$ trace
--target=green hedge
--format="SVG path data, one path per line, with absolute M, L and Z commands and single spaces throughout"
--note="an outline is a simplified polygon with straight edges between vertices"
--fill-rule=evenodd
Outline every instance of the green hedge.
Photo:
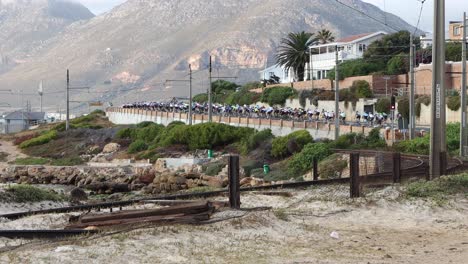
M 331 148 L 330 148 L 329 144 L 323 143 L 311 143 L 306 145 L 300 153 L 295 154 L 289 163 L 288 168 L 289 174 L 293 176 L 294 178 L 298 178 L 305 174 L 312 169 L 313 164 L 313 160 L 316 159 L 320 162 L 332 154 Z
M 278 137 L 273 140 L 272 145 L 272 149 L 271 153 L 273 157 L 278 158 L 283 158 L 291 155 L 302 150 L 304 146 L 308 144 L 313 142 L 313 138 L 307 130 L 300 130 L 283 137 Z M 291 148 L 292 145 L 294 145 L 294 149 Z
M 243 140 L 241 141 L 240 146 L 240 150 L 243 154 L 247 154 L 251 151 L 257 148 L 263 143 L 267 142 L 268 141 L 274 137 L 271 130 L 270 129 L 266 129 L 261 131 L 255 132 L 251 134 Z
M 132 154 L 140 152 L 147 150 L 148 146 L 145 142 L 145 141 L 139 139 L 130 144 L 130 145 L 128 149 L 128 153 Z
M 292 98 L 297 95 L 297 91 L 292 88 L 288 87 L 271 87 L 273 88 L 269 88 L 265 89 L 263 93 L 261 98 L 261 102 L 266 103 L 267 103 L 271 106 L 276 105 L 283 105 L 287 102 L 285 101 L 289 98 Z
M 27 148 L 34 146 L 42 145 L 47 143 L 57 138 L 58 134 L 57 131 L 53 130 L 51 130 L 35 138 L 25 141 L 24 142 L 20 144 L 20 148 L 24 149 Z

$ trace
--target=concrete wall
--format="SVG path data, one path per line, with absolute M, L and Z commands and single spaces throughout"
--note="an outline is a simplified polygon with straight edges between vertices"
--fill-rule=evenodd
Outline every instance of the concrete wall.
M 314 138 L 325 138 L 334 139 L 334 125 L 320 122 L 298 122 L 292 121 L 234 117 L 229 117 L 213 116 L 213 122 L 223 123 L 233 126 L 251 127 L 258 130 L 271 129 L 273 134 L 277 136 L 284 136 L 296 131 L 305 129 L 309 131 Z M 107 109 L 106 113 L 110 121 L 119 125 L 124 125 L 137 124 L 146 121 L 154 122 L 158 124 L 167 125 L 174 121 L 181 121 L 188 124 L 188 114 L 161 112 L 133 109 L 125 109 L 113 107 Z M 372 129 L 367 127 L 343 125 L 340 128 L 341 135 L 353 132 L 368 134 Z M 193 124 L 208 123 L 208 116 L 195 114 L 193 117 Z

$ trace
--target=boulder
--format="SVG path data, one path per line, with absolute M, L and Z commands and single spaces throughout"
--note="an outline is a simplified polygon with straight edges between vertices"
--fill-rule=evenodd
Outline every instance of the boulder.
M 119 144 L 115 143 L 110 143 L 106 145 L 105 145 L 103 149 L 102 153 L 113 153 L 118 152 L 121 148 L 121 146 Z
M 71 200 L 75 202 L 80 201 L 84 201 L 88 199 L 88 196 L 84 190 L 80 188 L 74 188 L 70 193 Z
M 204 175 L 206 176 L 203 176 L 203 184 L 210 187 L 217 188 L 221 188 L 223 187 L 223 183 L 222 179 L 221 179 L 217 177 L 208 176 Z
M 155 181 L 155 176 L 154 172 L 153 174 L 147 173 L 149 174 L 142 175 L 138 178 L 139 182 L 144 184 L 148 184 L 153 183 L 154 179 Z

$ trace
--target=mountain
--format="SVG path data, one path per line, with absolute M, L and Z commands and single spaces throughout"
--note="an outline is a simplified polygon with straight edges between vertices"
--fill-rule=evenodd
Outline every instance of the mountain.
M 185 83 L 173 83 L 172 88 L 163 85 L 164 80 L 175 77 L 186 78 L 189 62 L 195 70 L 205 70 L 211 54 L 215 59 L 214 77 L 227 75 L 240 77 L 237 82 L 259 77 L 257 71 L 267 64 L 274 64 L 272 57 L 280 39 L 290 32 L 305 31 L 315 32 L 323 28 L 329 29 L 338 37 L 383 30 L 391 33 L 391 29 L 335 1 L 327 0 L 196 0 L 129 0 L 111 11 L 83 22 L 70 24 L 64 31 L 42 42 L 46 48 L 33 49 L 27 60 L 0 76 L 0 87 L 8 89 L 24 89 L 34 91 L 39 81 L 44 80 L 46 91 L 63 91 L 65 86 L 65 69 L 71 69 L 72 84 L 91 86 L 91 93 L 77 91 L 72 97 L 77 100 L 100 99 L 106 101 L 122 102 L 132 100 L 187 95 Z M 411 26 L 401 19 L 370 4 L 357 0 L 342 0 L 342 2 L 373 17 L 384 20 L 394 28 L 412 30 Z M 206 71 L 199 71 L 195 76 L 195 90 L 202 91 L 207 87 Z M 59 94 L 52 94 L 46 98 L 46 104 L 56 104 Z M 20 28 L 30 28 L 27 23 Z
M 47 40 L 63 31 L 70 24 L 77 21 L 90 19 L 94 16 L 87 8 L 79 4 L 60 0 L 0 0 L 0 72 L 8 70 L 16 65 L 28 61 L 29 56 L 45 48 L 44 44 Z

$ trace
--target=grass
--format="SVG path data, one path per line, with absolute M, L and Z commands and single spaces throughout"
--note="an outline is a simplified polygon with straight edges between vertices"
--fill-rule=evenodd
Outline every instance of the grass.
M 49 160 L 44 158 L 28 157 L 26 158 L 17 158 L 14 163 L 14 164 L 19 165 L 44 165 L 49 163 Z
M 412 183 L 407 186 L 406 193 L 409 197 L 425 198 L 429 198 L 435 201 L 440 204 L 447 200 L 447 196 L 461 194 L 468 196 L 468 174 L 459 174 L 461 175 L 448 176 L 442 177 L 438 179 L 431 181 L 420 181 Z
M 6 162 L 7 160 L 8 154 L 4 152 L 0 152 L 0 162 Z
M 61 201 L 65 200 L 64 196 L 58 194 L 52 191 L 45 190 L 29 185 L 12 185 L 6 189 L 6 193 L 10 195 L 11 199 L 15 202 L 20 203 L 32 202 L 51 201 Z

